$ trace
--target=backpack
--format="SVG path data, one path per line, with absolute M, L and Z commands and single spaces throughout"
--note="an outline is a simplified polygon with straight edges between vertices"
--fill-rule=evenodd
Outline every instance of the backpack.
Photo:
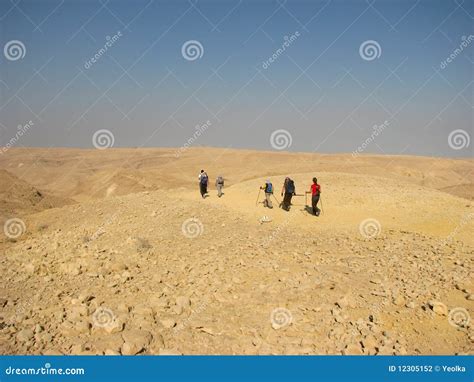
M 224 185 L 224 180 L 220 175 L 217 179 L 217 184 L 222 185 Z
M 200 182 L 203 185 L 207 185 L 208 181 L 208 177 L 207 174 L 203 173 L 201 177 Z
M 266 193 L 273 193 L 273 188 L 272 183 L 266 183 L 265 192 Z
M 291 194 L 295 193 L 295 188 L 294 181 L 290 179 L 289 179 L 287 184 L 286 187 L 286 192 Z

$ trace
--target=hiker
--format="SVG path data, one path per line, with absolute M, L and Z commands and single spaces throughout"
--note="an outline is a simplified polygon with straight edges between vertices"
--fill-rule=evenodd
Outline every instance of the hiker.
M 272 209 L 273 207 L 271 199 L 271 197 L 273 194 L 273 186 L 270 180 L 266 180 L 265 185 L 259 189 L 264 190 L 265 194 L 265 199 L 263 203 L 265 208 L 266 207 Z
M 224 186 L 224 179 L 220 174 L 217 178 L 215 183 L 217 191 L 218 191 L 218 197 L 221 197 L 223 194 L 222 190 Z
M 201 172 L 199 175 L 198 180 L 199 178 L 200 191 L 202 198 L 205 198 L 205 196 L 207 193 L 208 177 L 207 173 L 203 170 L 201 170 Z
M 281 196 L 285 195 L 281 204 L 281 205 L 284 210 L 288 211 L 290 210 L 291 200 L 292 198 L 296 193 L 294 182 L 293 180 L 286 176 L 281 193 Z
M 321 190 L 321 186 L 317 183 L 317 179 L 315 176 L 313 179 L 313 183 L 310 188 L 310 191 L 306 191 L 306 193 L 311 193 L 312 195 L 312 211 L 315 216 L 319 216 L 320 212 L 319 208 L 317 206 L 318 202 L 319 202 Z

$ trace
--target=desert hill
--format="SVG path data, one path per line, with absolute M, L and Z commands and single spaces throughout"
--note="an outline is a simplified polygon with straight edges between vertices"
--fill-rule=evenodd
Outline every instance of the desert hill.
M 9 217 L 34 213 L 50 208 L 58 208 L 74 202 L 66 198 L 57 196 L 41 191 L 24 181 L 19 179 L 7 171 L 0 169 L 0 223 Z
M 20 211 L 17 217 L 25 221 L 25 232 L 17 239 L 0 241 L 2 282 L 0 288 L 0 353 L 5 354 L 422 354 L 472 354 L 474 337 L 471 318 L 474 314 L 474 279 L 473 204 L 466 189 L 458 196 L 461 186 L 470 183 L 473 161 L 432 158 L 299 154 L 199 148 L 190 149 L 177 159 L 172 149 L 66 150 L 10 150 L 0 166 L 36 187 L 77 202 L 60 208 Z M 289 213 L 278 208 L 267 209 L 257 202 L 258 188 L 269 176 L 275 186 L 277 200 L 284 176 L 294 177 L 298 195 L 306 191 L 314 174 L 320 179 L 324 212 L 317 218 L 307 213 L 304 196 L 295 196 Z M 213 178 L 220 172 L 226 179 L 225 195 L 219 199 L 211 186 L 209 197 L 202 199 L 197 190 L 197 172 L 204 167 Z
M 219 174 L 225 176 L 228 186 L 260 177 L 300 173 L 341 172 L 362 175 L 372 175 L 401 180 L 440 190 L 470 199 L 474 196 L 472 187 L 462 186 L 472 183 L 474 164 L 472 160 L 466 159 L 433 158 L 409 156 L 360 155 L 354 158 L 351 154 L 324 154 L 273 152 L 211 148 L 190 148 L 183 152 L 169 148 L 113 149 L 101 150 L 67 149 L 20 148 L 8 150 L 8 154 L 0 157 L 0 167 L 42 190 L 51 192 L 56 195 L 83 201 L 92 198 L 101 198 L 113 194 L 123 195 L 135 192 L 160 189 L 167 190 L 183 187 L 195 190 L 197 175 L 201 168 L 205 168 L 213 180 Z M 111 186 L 114 191 L 107 191 Z

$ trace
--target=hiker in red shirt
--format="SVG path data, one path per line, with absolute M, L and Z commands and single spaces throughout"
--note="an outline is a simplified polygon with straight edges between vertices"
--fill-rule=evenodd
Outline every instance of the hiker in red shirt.
M 313 179 L 313 183 L 311 186 L 310 191 L 305 192 L 307 193 L 311 193 L 312 195 L 312 209 L 313 213 L 315 216 L 319 216 L 320 211 L 317 205 L 320 199 L 321 187 L 317 182 L 317 178 L 315 176 Z

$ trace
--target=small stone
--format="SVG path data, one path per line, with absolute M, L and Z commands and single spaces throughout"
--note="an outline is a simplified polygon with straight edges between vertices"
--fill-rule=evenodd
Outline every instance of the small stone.
M 190 300 L 188 297 L 184 296 L 178 296 L 176 300 L 176 305 L 185 308 L 191 305 Z
M 378 285 L 382 283 L 382 280 L 378 278 L 373 278 L 375 279 L 371 279 L 370 282 L 374 284 Z
M 448 309 L 446 305 L 445 304 L 438 301 L 429 301 L 428 304 L 433 311 L 434 312 L 439 315 L 447 316 L 448 312 Z
M 90 328 L 91 326 L 89 322 L 84 321 L 80 321 L 76 323 L 75 328 L 79 333 L 89 333 Z
M 378 344 L 378 342 L 377 341 L 373 335 L 370 335 L 368 336 L 362 340 L 362 346 L 366 349 L 374 349 Z
M 172 328 L 176 325 L 176 321 L 172 319 L 167 319 L 165 318 L 160 320 L 161 324 L 166 328 Z
M 59 350 L 55 348 L 51 348 L 53 349 L 48 349 L 41 353 L 44 355 L 64 355 L 62 354 L 64 353 Z
M 472 301 L 474 300 L 474 294 L 468 294 L 466 297 L 467 300 Z
M 170 356 L 181 355 L 183 354 L 175 349 L 171 349 L 163 348 L 164 349 L 160 349 L 158 353 L 160 355 L 166 355 Z
M 379 348 L 378 354 L 381 355 L 393 355 L 393 348 L 390 346 L 383 346 Z
M 18 341 L 22 342 L 26 342 L 34 338 L 34 332 L 30 329 L 24 329 L 19 332 L 18 333 L 16 337 Z
M 143 330 L 136 329 L 133 329 L 122 332 L 122 337 L 125 342 L 122 346 L 121 352 L 125 355 L 134 355 L 144 350 L 146 346 L 150 343 L 153 337 L 150 332 Z
M 401 306 L 405 304 L 405 298 L 401 295 L 396 295 L 398 296 L 394 297 L 393 302 L 396 306 Z
M 117 355 L 121 355 L 119 354 L 121 353 L 114 350 L 109 349 L 105 350 L 104 354 L 107 355 L 112 356 Z
M 121 352 L 124 355 L 135 355 L 139 353 L 144 348 L 135 343 L 130 343 L 126 342 L 122 345 Z
M 360 345 L 356 344 L 348 344 L 343 351 L 343 354 L 346 355 L 362 355 L 363 353 L 361 348 Z

